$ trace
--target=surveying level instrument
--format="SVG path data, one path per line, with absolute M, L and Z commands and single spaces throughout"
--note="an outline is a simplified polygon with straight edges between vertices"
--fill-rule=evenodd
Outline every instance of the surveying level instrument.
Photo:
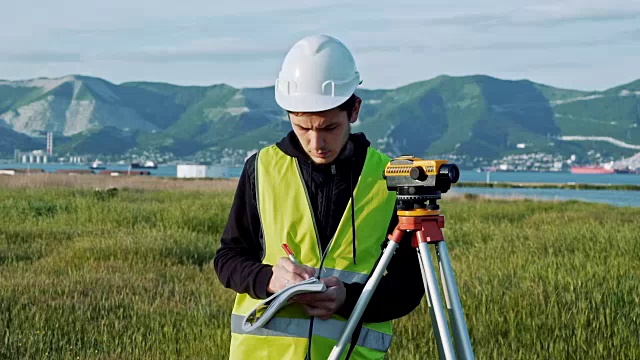
M 397 192 L 396 202 L 398 223 L 392 234 L 388 234 L 389 241 L 370 278 L 366 283 L 363 291 L 337 343 L 332 350 L 329 359 L 338 360 L 351 340 L 352 335 L 358 323 L 405 232 L 412 232 L 412 245 L 417 251 L 433 329 L 440 359 L 475 359 L 465 320 L 452 267 L 442 231 L 445 217 L 441 215 L 437 201 L 459 178 L 459 168 L 454 164 L 448 164 L 446 160 L 424 160 L 408 155 L 392 159 L 387 165 L 384 172 L 388 190 Z M 451 334 L 443 306 L 438 282 L 429 245 L 434 246 L 438 262 L 452 332 Z

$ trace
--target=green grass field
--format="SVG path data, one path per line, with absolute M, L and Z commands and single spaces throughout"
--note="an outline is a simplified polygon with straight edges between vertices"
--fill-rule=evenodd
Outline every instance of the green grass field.
M 87 189 L 4 189 L 0 189 L 0 359 L 224 359 L 228 355 L 229 317 L 234 293 L 221 286 L 211 265 L 233 196 L 229 191 L 121 190 L 113 197 Z M 459 198 L 440 202 L 447 221 L 445 233 L 477 359 L 625 359 L 640 358 L 640 209 L 620 208 L 571 202 L 495 201 Z M 413 314 L 395 322 L 396 333 L 389 359 L 424 359 L 437 357 L 425 300 Z

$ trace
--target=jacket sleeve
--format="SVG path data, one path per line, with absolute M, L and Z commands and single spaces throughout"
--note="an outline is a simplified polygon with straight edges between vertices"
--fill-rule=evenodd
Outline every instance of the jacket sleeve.
M 417 251 L 411 244 L 412 233 L 406 233 L 392 258 L 386 269 L 386 273 L 381 279 L 369 302 L 361 320 L 365 322 L 383 322 L 399 318 L 409 314 L 419 305 L 424 294 L 424 289 Z M 346 293 L 345 302 L 337 313 L 346 318 L 350 316 L 364 288 L 364 284 L 355 283 L 349 284 L 345 283 Z M 395 207 L 388 229 L 388 234 L 392 233 L 398 221 Z M 384 240 L 381 245 L 381 250 L 385 248 L 388 240 Z
M 263 248 L 261 242 L 261 227 L 255 197 L 255 154 L 246 161 L 239 180 L 227 222 L 222 234 L 220 246 L 216 253 L 214 260 L 214 268 L 221 283 L 227 288 L 232 289 L 238 293 L 248 293 L 252 298 L 263 299 L 268 297 L 267 288 L 272 275 L 271 265 L 262 264 Z

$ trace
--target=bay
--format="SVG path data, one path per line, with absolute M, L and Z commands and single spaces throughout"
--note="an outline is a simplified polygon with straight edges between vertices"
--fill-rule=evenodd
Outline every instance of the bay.
M 640 191 L 614 190 L 585 190 L 563 189 L 543 189 L 521 188 L 484 188 L 464 187 L 466 188 L 452 189 L 441 197 L 446 200 L 449 195 L 470 194 L 494 198 L 511 199 L 521 199 L 544 200 L 559 201 L 572 200 L 581 201 L 589 203 L 601 203 L 624 207 L 640 207 Z
M 640 207 L 640 192 L 625 190 L 590 190 L 556 189 L 506 188 L 477 188 L 473 187 L 457 188 L 453 187 L 449 192 L 443 195 L 443 201 L 451 194 L 472 194 L 500 198 L 524 198 L 542 200 L 575 200 L 589 202 L 611 204 L 617 206 L 625 206 Z M 594 184 L 625 184 L 640 185 L 640 175 L 636 174 L 573 174 L 566 172 L 479 172 L 462 170 L 459 182 L 483 182 L 500 183 L 504 182 L 517 183 L 552 183 L 556 184 L 567 183 Z M 89 170 L 88 165 L 62 164 L 32 164 L 6 163 L 0 165 L 0 169 L 41 169 L 47 172 L 54 172 L 59 169 L 72 170 Z M 207 166 L 207 173 L 209 177 L 225 178 L 236 178 L 240 176 L 242 171 L 242 167 Z M 134 169 L 149 171 L 151 176 L 168 177 L 177 177 L 177 165 L 159 165 L 157 169 Z M 129 165 L 113 165 L 107 164 L 105 169 L 109 170 L 128 171 Z

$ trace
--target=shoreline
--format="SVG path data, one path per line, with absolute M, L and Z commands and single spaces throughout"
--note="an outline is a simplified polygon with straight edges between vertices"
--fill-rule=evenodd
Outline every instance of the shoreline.
M 169 190 L 202 190 L 209 191 L 234 190 L 239 178 L 184 178 L 140 175 L 134 174 L 129 175 L 121 173 L 117 176 L 111 176 L 106 174 L 76 173 L 61 173 L 37 172 L 35 173 L 17 173 L 13 175 L 0 173 L 0 187 L 81 187 L 121 187 Z M 451 189 L 480 188 L 527 189 L 556 189 L 579 190 L 607 190 L 640 191 L 640 185 L 628 184 L 604 184 L 571 182 L 565 183 L 533 182 L 500 182 L 462 181 L 451 185 Z
M 50 173 L 45 173 L 32 174 L 0 175 L 0 188 L 77 188 L 94 189 L 117 188 L 156 190 L 180 190 L 203 191 L 234 191 L 239 180 L 235 178 L 178 178 L 151 176 L 129 175 L 112 176 L 106 175 Z
M 518 182 L 460 182 L 452 184 L 452 188 L 466 188 L 470 187 L 485 188 L 508 188 L 539 189 L 558 189 L 581 190 L 613 190 L 636 191 L 640 191 L 640 185 L 626 184 L 604 184 L 582 183 L 578 183 L 574 182 L 566 183 Z

